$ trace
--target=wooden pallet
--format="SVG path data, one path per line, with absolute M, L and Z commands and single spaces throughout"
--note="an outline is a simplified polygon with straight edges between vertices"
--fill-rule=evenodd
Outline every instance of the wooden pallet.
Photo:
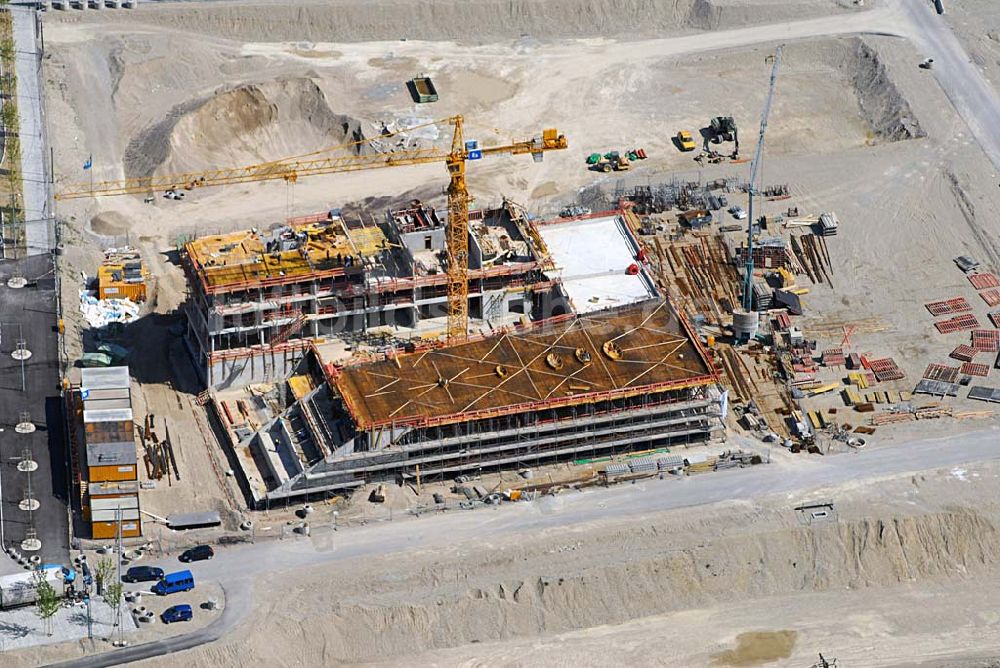
M 996 330 L 972 330 L 971 335 L 972 342 L 971 347 L 977 351 L 986 352 L 998 352 L 1000 349 L 1000 331 Z
M 869 362 L 870 368 L 879 382 L 902 379 L 905 375 L 892 358 L 881 358 L 883 359 L 871 360 Z
M 932 363 L 928 365 L 922 377 L 932 380 L 952 383 L 956 382 L 960 371 L 959 367 L 952 367 L 945 365 Z
M 979 349 L 963 344 L 961 344 L 954 349 L 948 356 L 952 358 L 964 362 L 972 362 Z
M 1000 305 L 1000 289 L 996 288 L 992 288 L 983 291 L 979 293 L 980 297 L 986 302 L 988 306 L 992 307 Z

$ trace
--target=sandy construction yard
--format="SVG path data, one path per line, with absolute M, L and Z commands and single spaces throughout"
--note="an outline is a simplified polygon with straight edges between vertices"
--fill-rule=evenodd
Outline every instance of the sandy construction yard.
M 740 125 L 742 154 L 752 155 L 774 47 L 785 43 L 763 165 L 764 184 L 789 184 L 792 199 L 764 204 L 765 214 L 837 212 L 842 231 L 829 240 L 833 284 L 810 285 L 803 327 L 831 330 L 858 320 L 878 324 L 853 335 L 856 349 L 894 358 L 907 377 L 887 387 L 911 390 L 929 362 L 941 363 L 969 334 L 938 335 L 923 303 L 964 295 L 985 324 L 987 307 L 951 259 L 965 253 L 1000 271 L 1000 178 L 930 73 L 915 67 L 925 56 L 900 37 L 843 35 L 796 40 L 764 27 L 748 45 L 730 46 L 721 30 L 829 15 L 855 21 L 860 9 L 838 0 L 762 0 L 756 14 L 734 0 L 676 1 L 658 25 L 643 23 L 642 2 L 614 8 L 596 2 L 589 23 L 572 0 L 553 0 L 550 8 L 571 17 L 553 31 L 543 3 L 468 2 L 454 20 L 466 29 L 441 26 L 438 1 L 419 12 L 402 0 L 378 0 L 366 14 L 342 0 L 325 7 L 304 1 L 300 24 L 271 2 L 179 3 L 131 12 L 51 13 L 44 19 L 46 107 L 58 192 L 90 177 L 80 167 L 92 154 L 96 181 L 240 165 L 302 154 L 395 127 L 463 114 L 469 136 L 487 145 L 527 137 L 554 125 L 569 138 L 570 150 L 549 153 L 540 165 L 524 157 L 497 157 L 469 166 L 469 188 L 480 205 L 510 198 L 549 218 L 590 188 L 724 177 L 747 178 L 748 164 L 699 166 L 670 141 L 680 128 L 697 132 L 714 115 L 733 115 Z M 489 545 L 455 543 L 453 549 L 345 563 L 336 573 L 288 573 L 255 587 L 254 608 L 231 637 L 188 653 L 191 665 L 309 665 L 351 663 L 442 665 L 587 664 L 610 653 L 636 663 L 752 665 L 754 660 L 807 667 L 821 650 L 849 665 L 894 665 L 947 659 L 955 666 L 995 651 L 997 589 L 997 466 L 985 464 L 966 472 L 942 471 L 815 492 L 837 496 L 838 522 L 803 528 L 787 510 L 798 497 L 656 514 L 617 526 L 591 525 Z M 191 192 L 182 202 L 136 197 L 61 200 L 56 212 L 68 222 L 64 300 L 75 302 L 79 272 L 93 273 L 103 246 L 138 244 L 157 276 L 155 314 L 127 333 L 145 403 L 188 434 L 179 491 L 156 491 L 165 511 L 225 509 L 234 493 L 217 473 L 224 460 L 196 414 L 196 378 L 170 328 L 179 322 L 185 287 L 175 248 L 181 236 L 278 224 L 287 217 L 348 205 L 374 213 L 414 197 L 443 201 L 444 167 L 430 165 Z M 992 21 L 989 4 L 967 2 L 948 19 L 987 71 L 999 73 L 994 40 L 974 24 L 978 15 Z M 584 159 L 591 152 L 643 147 L 649 155 L 624 178 L 587 171 Z M 998 426 L 996 417 L 965 421 L 942 419 L 927 431 L 947 437 Z M 918 423 L 880 428 L 872 447 L 900 447 L 922 433 Z M 404 83 L 418 74 L 432 75 L 442 100 L 415 106 Z M 449 139 L 446 127 L 406 138 L 420 146 Z M 790 476 L 811 462 L 806 456 L 782 461 Z M 955 410 L 984 410 L 983 403 L 954 398 Z M 820 350 L 841 343 L 837 333 L 818 337 Z M 184 485 L 195 485 L 191 508 L 184 508 Z M 407 33 L 398 28 L 396 12 L 411 17 Z M 981 382 L 1000 387 L 1000 369 Z M 71 354 L 80 353 L 80 339 L 70 337 Z
M 677 129 L 699 130 L 713 114 L 733 113 L 742 127 L 744 156 L 752 152 L 774 43 L 693 54 L 689 38 L 619 42 L 600 38 L 544 41 L 529 37 L 481 45 L 415 41 L 343 43 L 240 42 L 130 24 L 58 21 L 46 29 L 51 56 L 46 65 L 58 176 L 67 187 L 84 176 L 78 165 L 92 153 L 96 180 L 247 164 L 309 152 L 390 127 L 404 126 L 461 113 L 467 118 L 467 135 L 487 144 L 532 135 L 552 125 L 569 136 L 571 148 L 539 163 L 513 157 L 498 157 L 470 166 L 470 188 L 481 205 L 509 196 L 540 216 L 551 215 L 594 183 L 613 190 L 620 177 L 587 171 L 582 160 L 591 152 L 643 146 L 651 156 L 627 175 L 627 183 L 657 183 L 678 175 L 691 178 L 746 177 L 747 165 L 715 165 L 702 169 L 670 141 Z M 764 206 L 764 213 L 781 213 L 791 204 L 809 213 L 836 211 L 846 230 L 831 245 L 835 289 L 817 285 L 806 299 L 809 318 L 826 325 L 877 318 L 878 333 L 858 332 L 858 341 L 877 356 L 894 355 L 908 376 L 898 389 L 908 389 L 929 362 L 943 362 L 965 335 L 939 336 L 921 303 L 966 294 L 985 320 L 985 307 L 950 260 L 961 253 L 994 263 L 1000 261 L 996 224 L 999 203 L 994 172 L 930 74 L 913 66 L 922 57 L 903 38 L 842 36 L 787 44 L 770 122 L 763 182 L 790 185 L 793 199 Z M 181 235 L 272 225 L 289 216 L 360 202 L 376 213 L 393 200 L 441 197 L 445 170 L 427 165 L 306 179 L 294 186 L 268 182 L 191 193 L 185 201 L 143 203 L 141 196 L 63 201 L 59 205 L 83 239 L 109 244 L 129 238 L 162 258 Z M 414 105 L 404 82 L 419 72 L 433 75 L 442 97 L 435 105 Z M 175 267 L 162 261 L 161 308 L 170 310 L 182 301 L 183 280 Z M 408 138 L 409 145 L 433 143 L 433 128 Z

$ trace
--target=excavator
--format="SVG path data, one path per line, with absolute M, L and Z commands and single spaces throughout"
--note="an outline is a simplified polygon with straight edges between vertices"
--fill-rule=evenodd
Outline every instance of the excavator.
M 739 146 L 738 129 L 733 116 L 719 116 L 711 119 L 705 138 L 704 150 L 713 158 L 716 152 L 710 149 L 709 142 L 718 144 L 724 141 L 730 141 L 734 142 L 734 150 L 730 157 L 734 160 L 738 159 L 739 153 Z
M 310 153 L 259 164 L 172 175 L 156 175 L 72 186 L 56 195 L 57 200 L 89 197 L 143 194 L 159 191 L 178 193 L 182 189 L 191 190 L 209 187 L 264 181 L 281 180 L 294 184 L 300 177 L 439 162 L 444 162 L 449 175 L 446 241 L 448 256 L 448 308 L 447 335 L 449 343 L 463 342 L 468 336 L 468 212 L 470 198 L 466 183 L 466 162 L 497 154 L 529 154 L 539 163 L 547 151 L 567 149 L 568 139 L 553 128 L 543 130 L 540 136 L 499 146 L 480 147 L 476 141 L 465 141 L 463 116 L 452 117 L 384 134 L 378 137 L 325 148 Z M 370 143 L 422 127 L 449 124 L 454 128 L 450 150 L 433 147 L 381 152 L 374 149 Z

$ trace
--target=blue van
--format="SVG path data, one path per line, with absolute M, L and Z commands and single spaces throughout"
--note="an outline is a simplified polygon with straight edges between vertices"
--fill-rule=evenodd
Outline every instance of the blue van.
M 172 593 L 186 591 L 193 589 L 195 585 L 194 579 L 192 573 L 188 570 L 171 573 L 166 575 L 152 587 L 152 592 L 158 595 L 166 595 Z
M 193 612 L 192 607 L 188 604 L 181 604 L 170 607 L 162 613 L 161 617 L 163 624 L 169 624 L 174 622 L 189 621 L 193 619 Z

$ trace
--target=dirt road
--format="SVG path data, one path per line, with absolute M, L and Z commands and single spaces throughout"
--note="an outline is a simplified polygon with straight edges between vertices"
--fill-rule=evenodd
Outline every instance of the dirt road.
M 901 32 L 910 39 L 930 58 L 934 59 L 933 69 L 935 77 L 996 168 L 1000 170 L 1000 98 L 994 87 L 989 84 L 944 19 L 936 14 L 931 3 L 899 0 L 886 0 L 888 11 L 905 19 Z

